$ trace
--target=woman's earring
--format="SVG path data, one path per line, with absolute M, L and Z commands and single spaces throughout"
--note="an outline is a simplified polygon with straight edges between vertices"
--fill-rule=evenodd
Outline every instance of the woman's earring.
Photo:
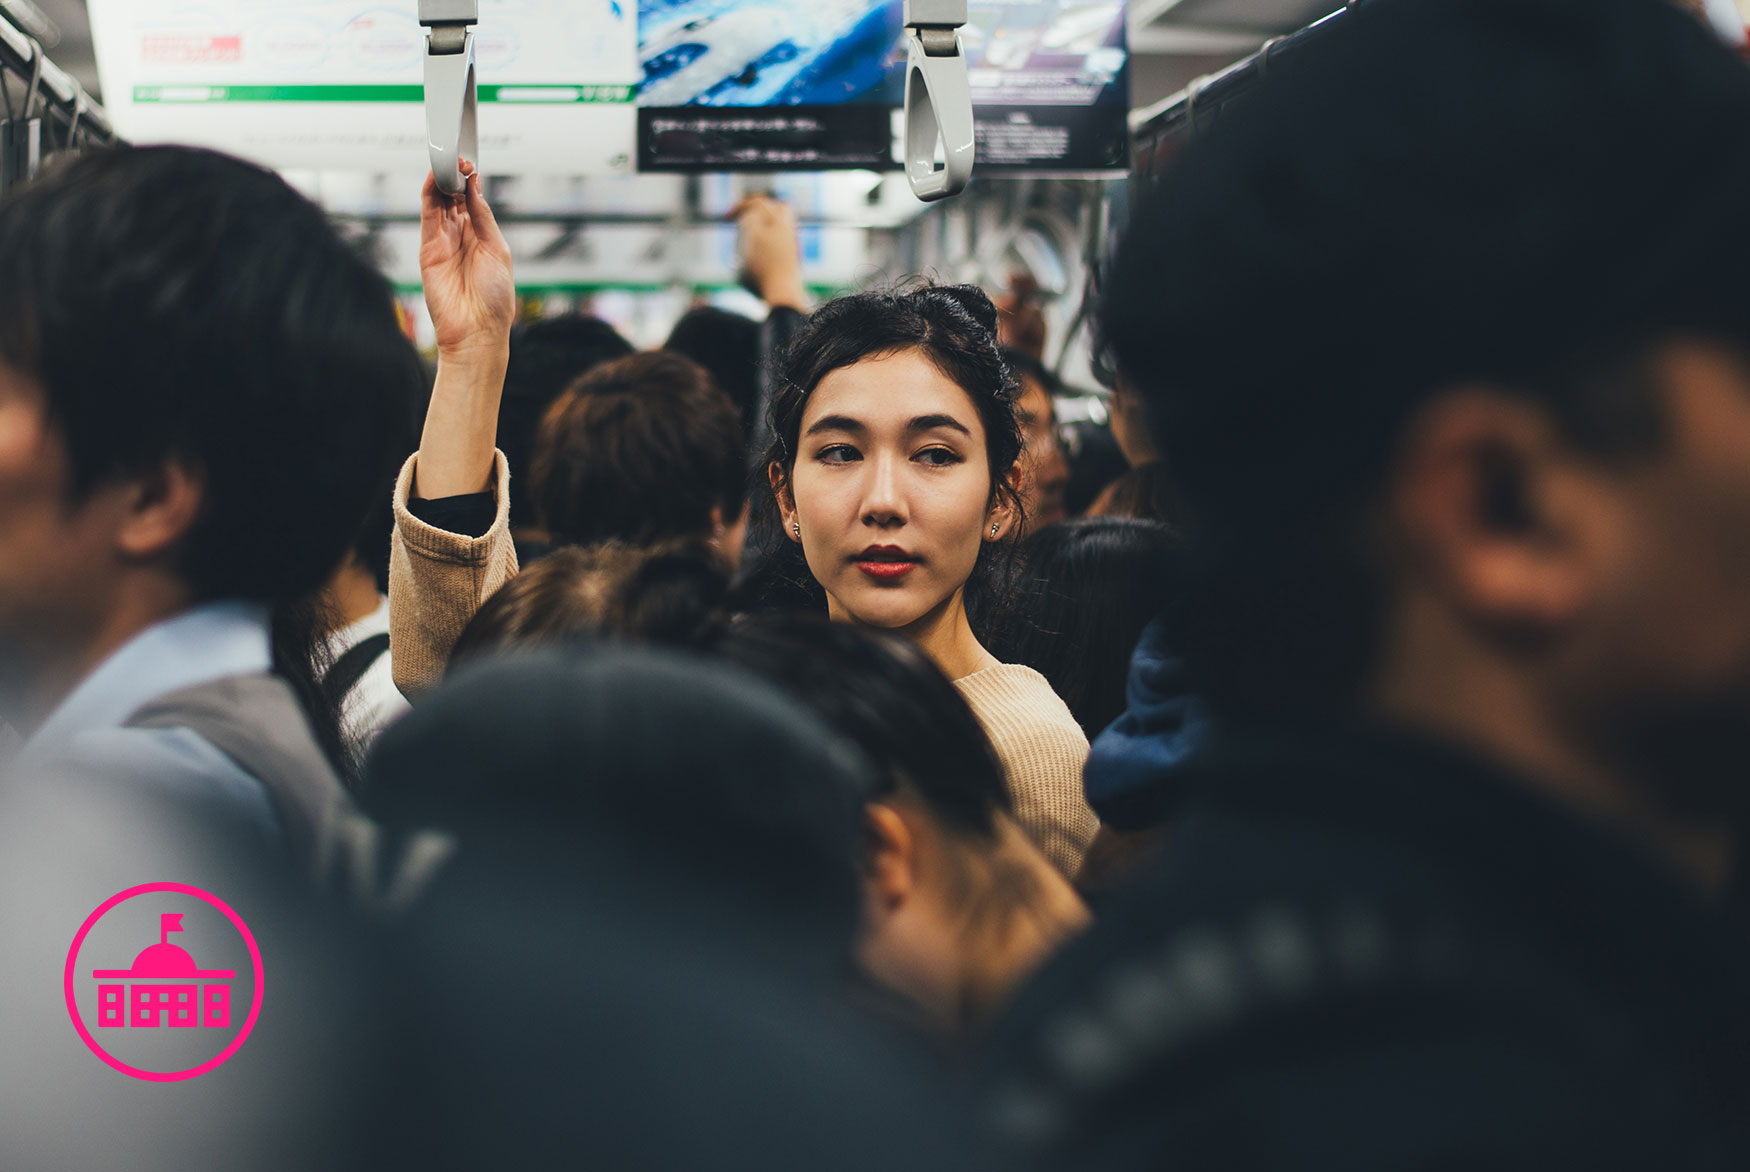
M 998 534 L 1000 526 L 999 524 L 993 524 L 991 531 L 991 535 L 994 539 Z
M 793 522 L 792 528 L 795 537 L 800 541 L 801 533 L 799 522 Z

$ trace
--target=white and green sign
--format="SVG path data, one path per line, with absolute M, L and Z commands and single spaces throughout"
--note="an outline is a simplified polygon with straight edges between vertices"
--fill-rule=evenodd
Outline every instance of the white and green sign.
M 88 0 L 106 108 L 123 136 L 135 142 L 180 142 L 218 147 L 283 169 L 417 171 L 426 167 L 422 78 L 425 33 L 416 20 L 417 0 L 310 0 L 270 5 L 254 0 Z M 633 0 L 484 0 L 475 32 L 480 78 L 481 163 L 488 172 L 599 174 L 631 171 L 636 128 L 637 12 Z

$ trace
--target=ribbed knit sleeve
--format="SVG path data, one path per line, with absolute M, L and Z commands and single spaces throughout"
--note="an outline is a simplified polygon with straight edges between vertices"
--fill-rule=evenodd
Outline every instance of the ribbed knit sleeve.
M 1021 665 L 999 665 L 954 681 L 982 724 L 1004 767 L 1018 822 L 1065 876 L 1075 877 L 1100 825 L 1083 792 L 1082 773 L 1090 744 L 1067 707 L 1040 673 Z
M 395 685 L 410 699 L 441 680 L 454 642 L 485 600 L 520 569 L 509 526 L 509 467 L 502 452 L 495 452 L 494 479 L 497 509 L 491 528 L 481 537 L 469 537 L 433 527 L 407 510 L 418 454 L 408 458 L 399 475 L 394 491 L 389 593 L 391 653 Z

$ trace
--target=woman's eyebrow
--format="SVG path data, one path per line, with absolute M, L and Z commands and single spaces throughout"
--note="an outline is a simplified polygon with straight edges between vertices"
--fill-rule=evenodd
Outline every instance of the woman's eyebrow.
M 913 418 L 908 425 L 908 431 L 924 431 L 942 428 L 957 431 L 971 439 L 971 432 L 966 426 L 952 416 L 945 414 L 932 414 Z
M 821 417 L 810 426 L 804 434 L 810 436 L 820 432 L 836 430 L 861 434 L 868 430 L 863 423 L 853 418 L 840 415 L 829 415 Z

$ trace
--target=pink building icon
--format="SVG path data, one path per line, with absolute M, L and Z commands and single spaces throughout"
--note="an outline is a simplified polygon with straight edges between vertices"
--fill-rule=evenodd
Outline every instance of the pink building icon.
M 182 931 L 182 913 L 163 913 L 161 919 L 160 941 L 139 953 L 130 970 L 95 970 L 92 975 L 100 981 L 119 980 L 131 982 L 132 994 L 126 984 L 99 984 L 98 1026 L 154 1028 L 165 1026 L 188 1028 L 200 1025 L 223 1028 L 230 1026 L 230 987 L 226 982 L 235 977 L 235 970 L 200 970 L 188 951 L 167 941 L 169 933 Z

